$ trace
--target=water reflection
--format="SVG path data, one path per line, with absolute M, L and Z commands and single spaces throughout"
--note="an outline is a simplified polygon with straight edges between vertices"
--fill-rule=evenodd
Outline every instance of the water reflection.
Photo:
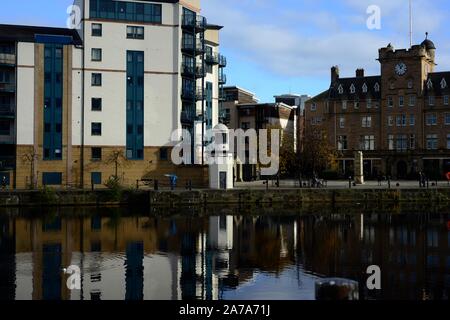
M 366 299 L 448 299 L 450 291 L 450 234 L 447 224 L 450 219 L 449 212 L 388 214 L 371 212 L 353 213 L 313 214 L 244 216 L 236 215 L 204 216 L 184 214 L 165 216 L 132 214 L 126 209 L 85 209 L 74 212 L 70 208 L 44 215 L 38 211 L 3 212 L 0 216 L 0 299 L 59 299 L 86 300 L 119 299 L 136 300 L 149 299 L 314 299 L 314 280 L 318 277 L 342 277 L 360 281 L 360 297 Z M 379 265 L 383 273 L 381 291 L 372 292 L 365 289 L 366 267 L 373 264 Z M 66 285 L 67 276 L 61 270 L 71 265 L 79 265 L 82 271 L 81 290 L 70 291 Z

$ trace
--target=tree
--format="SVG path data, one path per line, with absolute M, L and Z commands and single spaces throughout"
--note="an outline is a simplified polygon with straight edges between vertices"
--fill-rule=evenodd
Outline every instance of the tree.
M 279 153 L 279 175 L 285 177 L 294 176 L 298 169 L 298 161 L 297 156 L 295 150 L 295 142 L 294 133 L 288 130 L 284 130 L 279 126 L 268 126 L 267 130 L 268 140 L 268 153 L 270 156 L 271 146 L 271 130 L 280 130 Z
M 39 156 L 36 152 L 34 148 L 32 148 L 29 152 L 22 155 L 22 159 L 23 163 L 30 166 L 30 180 L 29 185 L 28 187 L 32 190 L 36 187 L 36 183 L 35 170 L 35 164 Z
M 114 174 L 113 178 L 118 181 L 119 179 L 118 171 L 119 167 L 127 167 L 128 165 L 128 160 L 125 155 L 123 151 L 124 150 L 113 150 L 107 158 L 106 157 L 105 163 L 109 165 L 109 164 L 113 164 L 114 166 Z
M 316 129 L 306 133 L 303 143 L 303 150 L 299 155 L 302 172 L 311 174 L 320 172 L 331 169 L 335 169 L 336 161 L 338 155 L 333 145 L 329 141 L 326 133 L 318 129 Z

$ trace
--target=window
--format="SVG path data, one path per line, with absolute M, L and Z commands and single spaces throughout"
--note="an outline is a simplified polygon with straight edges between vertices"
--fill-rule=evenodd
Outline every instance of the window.
M 394 117 L 392 116 L 388 116 L 388 126 L 392 127 L 394 124 Z
M 130 39 L 144 39 L 144 27 L 134 26 L 127 26 L 127 38 Z
M 433 84 L 430 78 L 427 82 L 427 87 L 428 89 L 432 89 L 433 88 Z
M 411 134 L 410 137 L 409 146 L 410 150 L 415 150 L 416 146 L 416 138 L 415 134 Z
M 414 107 L 416 103 L 416 97 L 415 95 L 411 95 L 409 98 L 409 105 L 410 107 Z
M 338 150 L 343 151 L 343 150 L 347 150 L 348 149 L 347 136 L 339 136 L 338 139 Z
M 367 85 L 365 84 L 367 83 L 364 83 L 362 89 L 363 93 L 367 93 L 368 89 Z
M 316 111 L 317 109 L 317 104 L 316 103 L 312 103 L 311 106 L 311 111 Z
M 91 172 L 91 181 L 92 185 L 101 185 L 102 183 L 102 173 L 100 172 Z
M 377 101 L 376 100 L 375 104 L 374 104 L 376 109 L 380 108 L 379 107 L 379 102 Z
M 367 101 L 367 105 L 366 103 L 367 109 L 371 109 L 372 107 L 372 99 L 368 98 Z
M 409 118 L 409 125 L 411 126 L 415 126 L 415 115 L 411 114 Z
M 354 103 L 354 109 L 359 109 L 360 104 L 359 100 L 355 100 Z
M 322 118 L 320 117 L 313 117 L 311 123 L 313 125 L 320 125 L 322 122 Z
M 342 110 L 346 110 L 347 108 L 347 101 L 345 100 L 343 101 L 342 102 Z
M 397 142 L 396 147 L 397 151 L 406 151 L 408 148 L 408 140 L 407 135 L 402 135 L 404 134 L 397 136 Z
M 93 37 L 101 37 L 102 35 L 102 24 L 98 24 L 94 23 L 91 27 L 91 32 L 93 33 L 91 33 Z
M 399 107 L 403 107 L 404 105 L 404 97 L 403 96 L 399 96 Z
M 370 151 L 375 150 L 375 136 L 371 135 L 367 135 L 365 136 L 361 136 L 360 139 L 360 149 L 364 151 Z
M 100 123 L 92 123 L 91 126 L 91 135 L 94 136 L 101 136 L 102 134 L 102 124 Z
M 390 96 L 388 98 L 388 107 L 393 107 L 394 105 L 393 98 L 394 97 Z
M 339 85 L 338 90 L 339 94 L 343 94 L 343 90 L 344 92 L 342 85 Z
M 440 86 L 441 84 L 441 89 L 445 89 L 447 87 L 447 83 L 444 77 L 441 81 Z
M 380 90 L 380 86 L 377 82 L 374 86 L 374 88 L 375 92 L 379 92 Z
M 413 80 L 408 80 L 408 89 L 412 89 L 413 87 Z
M 94 73 L 92 74 L 91 85 L 94 86 L 101 86 L 102 84 L 102 74 L 100 73 Z
M 94 61 L 101 61 L 102 59 L 102 49 L 97 48 L 93 48 L 91 51 L 91 60 Z
M 4 135 L 6 136 L 10 135 L 10 121 L 6 120 L 0 120 L 0 135 Z
M 447 149 L 449 149 L 450 151 L 450 134 L 447 134 Z
M 437 125 L 437 115 L 434 113 L 428 113 L 430 114 L 426 114 L 426 125 L 429 126 L 433 126 Z
M 438 148 L 438 139 L 437 134 L 430 134 L 426 136 L 426 146 L 428 150 L 437 150 Z
M 43 172 L 42 181 L 43 185 L 47 185 L 45 186 L 52 185 L 61 185 L 62 183 L 62 173 L 54 172 Z
M 394 150 L 394 135 L 388 135 L 388 149 L 390 150 Z
M 445 113 L 445 125 L 450 125 L 450 113 Z
M 162 4 L 149 4 L 120 1 L 98 0 L 90 0 L 90 18 L 100 18 L 110 20 L 119 20 L 133 22 L 145 22 L 162 24 Z
M 92 98 L 91 101 L 91 110 L 94 111 L 101 111 L 102 109 L 102 98 Z
M 340 117 L 339 120 L 339 124 L 340 128 L 345 128 L 345 117 Z
M 356 92 L 356 89 L 354 85 L 355 84 L 351 84 L 350 89 L 350 93 L 353 94 Z
M 449 105 L 449 96 L 447 95 L 446 94 L 443 98 L 444 102 L 444 105 Z
M 91 159 L 94 160 L 101 160 L 102 158 L 102 148 L 98 147 L 95 147 L 91 148 Z
M 429 96 L 428 99 L 428 105 L 430 106 L 434 106 L 435 104 L 435 96 Z
M 372 117 L 370 116 L 364 116 L 366 117 L 362 117 L 362 127 L 365 128 L 370 128 L 372 123 Z
M 168 159 L 168 149 L 166 148 L 160 148 L 160 160 L 165 161 L 169 160 Z
M 241 128 L 244 130 L 248 130 L 250 127 L 250 123 L 248 122 L 242 122 Z

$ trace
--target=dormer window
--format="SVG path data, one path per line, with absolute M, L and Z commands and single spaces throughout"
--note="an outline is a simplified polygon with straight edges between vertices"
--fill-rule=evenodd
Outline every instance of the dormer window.
M 375 92 L 379 92 L 380 90 L 380 86 L 377 82 L 374 87 Z
M 363 93 L 367 93 L 368 89 L 367 85 L 366 84 L 365 82 L 362 88 Z
M 413 87 L 413 80 L 408 80 L 408 89 L 412 89 Z
M 354 85 L 353 83 L 350 87 L 350 90 L 351 94 L 354 94 L 356 90 L 355 86 Z
M 342 85 L 339 85 L 338 90 L 339 94 L 343 94 L 343 89 Z
M 428 89 L 432 89 L 433 88 L 433 84 L 430 78 L 427 82 L 427 87 Z
M 447 83 L 444 77 L 441 81 L 440 86 L 441 84 L 441 89 L 445 89 L 447 87 Z

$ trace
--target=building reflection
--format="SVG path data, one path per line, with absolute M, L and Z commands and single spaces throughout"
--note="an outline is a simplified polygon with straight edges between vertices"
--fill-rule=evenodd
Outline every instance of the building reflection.
M 450 287 L 450 234 L 447 228 L 448 214 L 385 214 L 381 213 L 316 215 L 310 214 L 290 217 L 258 216 L 220 216 L 200 217 L 188 214 L 169 217 L 143 216 L 131 216 L 120 209 L 99 209 L 75 215 L 55 212 L 40 219 L 33 215 L 13 215 L 0 221 L 0 299 L 142 300 L 199 299 L 210 300 L 221 299 L 227 290 L 233 290 L 255 279 L 255 274 L 279 275 L 289 268 L 299 268 L 320 276 L 350 278 L 365 284 L 367 265 L 380 265 L 382 272 L 382 292 L 370 292 L 361 285 L 361 298 L 408 299 L 448 299 Z M 62 270 L 71 265 L 79 265 L 82 271 L 81 290 L 68 290 L 66 284 L 67 277 Z

